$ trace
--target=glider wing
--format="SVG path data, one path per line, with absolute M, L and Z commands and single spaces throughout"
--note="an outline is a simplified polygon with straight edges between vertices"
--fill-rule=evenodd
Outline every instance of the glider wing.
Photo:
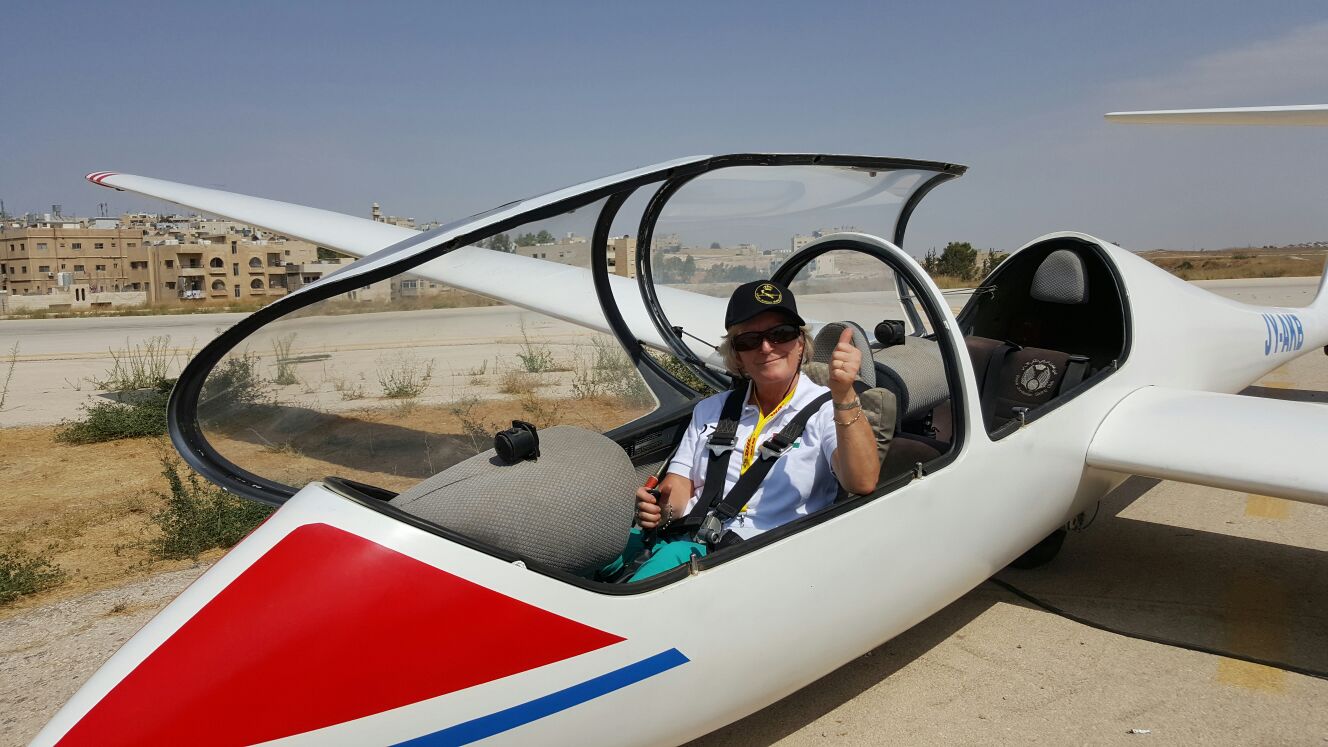
M 1168 110 L 1120 112 L 1109 113 L 1104 116 L 1111 122 L 1130 124 L 1191 124 L 1214 125 L 1280 125 L 1323 126 L 1328 125 L 1328 104 L 1287 106 Z
M 1109 414 L 1095 434 L 1087 454 L 1087 465 L 1119 472 L 1261 494 L 1328 506 L 1328 470 L 1323 467 L 1323 439 L 1328 430 L 1328 406 L 1227 394 L 1189 391 L 1162 387 L 1145 387 L 1126 396 Z

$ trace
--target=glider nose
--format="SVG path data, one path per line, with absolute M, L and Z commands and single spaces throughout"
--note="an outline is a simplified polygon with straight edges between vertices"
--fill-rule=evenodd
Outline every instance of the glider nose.
M 491 681 L 620 642 L 622 638 L 565 618 L 471 582 L 371 540 L 326 524 L 304 524 L 294 528 L 233 578 L 208 579 L 222 570 L 223 560 L 129 642 L 65 708 L 48 729 L 73 722 L 63 734 L 40 734 L 37 743 L 68 745 L 220 745 L 253 744 L 329 727 Z M 197 594 L 210 595 L 200 606 Z

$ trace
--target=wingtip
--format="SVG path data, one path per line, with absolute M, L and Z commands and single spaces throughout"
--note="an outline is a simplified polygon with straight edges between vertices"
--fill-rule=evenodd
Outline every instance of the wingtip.
M 115 176 L 118 172 L 102 171 L 89 173 L 85 177 L 85 179 L 90 182 L 102 186 L 110 186 L 104 184 L 103 180 L 111 176 Z

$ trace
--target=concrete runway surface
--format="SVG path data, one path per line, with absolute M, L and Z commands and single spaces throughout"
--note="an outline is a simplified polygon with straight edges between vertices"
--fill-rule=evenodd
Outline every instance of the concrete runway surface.
M 1071 615 L 1121 632 L 1108 632 L 1045 610 L 988 581 L 904 634 L 774 705 L 693 743 L 699 745 L 1074 743 L 1095 744 L 1328 744 L 1328 680 L 1183 648 L 1197 646 L 1328 672 L 1328 509 L 1269 497 L 1134 478 L 1106 499 L 1091 527 L 1071 534 L 1055 561 L 1035 570 L 1007 569 L 996 577 Z M 22 744 L 131 632 L 196 575 L 185 573 L 94 594 L 0 621 L 0 711 L 5 713 L 2 744 Z M 202 335 L 229 321 L 218 317 L 152 317 L 133 319 L 20 322 L 0 322 L 0 343 L 19 324 L 25 352 L 82 361 L 72 351 L 104 348 L 106 337 L 161 334 L 161 323 L 185 336 Z M 1315 350 L 1259 381 L 1247 394 L 1328 404 L 1328 357 Z M 1292 306 L 1309 303 L 1316 281 L 1279 279 L 1204 283 L 1212 290 L 1243 300 Z M 129 615 L 108 615 L 106 610 L 123 598 L 137 602 Z M 476 314 L 517 314 L 509 310 L 475 309 Z

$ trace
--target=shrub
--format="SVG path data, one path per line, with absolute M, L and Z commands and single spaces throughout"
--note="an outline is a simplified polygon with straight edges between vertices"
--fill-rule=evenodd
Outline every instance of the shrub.
M 157 388 L 168 377 L 176 356 L 169 348 L 170 336 L 155 336 L 138 345 L 130 346 L 126 340 L 125 349 L 109 351 L 113 361 L 112 368 L 103 379 L 90 379 L 94 386 L 107 391 L 127 392 Z
M 341 397 L 342 401 L 349 401 L 362 399 L 366 396 L 363 383 L 348 380 L 344 378 L 333 378 L 331 381 L 333 388 Z
M 300 383 L 295 373 L 295 364 L 290 355 L 291 347 L 296 337 L 295 333 L 274 339 L 272 343 L 277 373 L 273 381 L 279 385 L 291 385 Z
M 404 399 L 416 397 L 423 393 L 432 379 L 434 364 L 432 359 L 425 361 L 420 359 L 412 353 L 406 353 L 394 361 L 382 357 L 378 359 L 377 376 L 385 397 L 393 399 Z
M 247 353 L 228 358 L 211 371 L 204 382 L 199 402 L 200 415 L 210 421 L 228 418 L 242 411 L 271 402 L 271 394 L 267 384 L 258 373 L 258 359 L 256 355 Z
M 161 496 L 166 502 L 165 508 L 150 517 L 163 535 L 153 543 L 153 550 L 159 557 L 167 559 L 193 558 L 210 549 L 232 547 L 272 513 L 273 508 L 233 496 L 217 488 L 205 485 L 193 471 L 181 476 L 180 464 L 173 458 L 162 459 L 163 473 L 171 493 Z
M 460 398 L 448 409 L 459 421 L 463 433 L 470 441 L 475 454 L 488 448 L 492 445 L 493 434 L 497 430 L 491 422 L 476 410 L 481 403 L 478 398 L 471 396 Z
M 5 403 L 12 378 L 17 362 L 17 358 L 19 347 L 19 343 L 15 342 L 12 346 L 6 358 L 5 364 L 6 370 L 3 383 L 0 383 L 0 412 L 4 409 Z
M 538 374 L 555 370 L 555 365 L 552 351 L 546 346 L 536 345 L 530 341 L 523 323 L 521 328 L 523 339 L 521 350 L 516 354 L 526 372 Z
M 40 555 L 33 555 L 18 549 L 13 549 L 6 552 L 0 552 L 0 605 L 11 603 L 22 596 L 29 595 L 61 584 L 67 576 L 66 572 L 57 566 L 53 565 L 47 557 Z
M 84 444 L 131 438 L 159 436 L 167 432 L 167 404 L 173 381 L 163 380 L 151 391 L 131 394 L 127 401 L 119 402 L 100 401 L 83 406 L 83 417 L 79 420 L 62 422 L 55 435 L 56 441 L 72 444 Z
M 538 378 L 534 375 L 523 371 L 511 370 L 504 373 L 499 380 L 499 392 L 506 394 L 530 394 L 539 383 Z
M 690 368 L 674 355 L 650 351 L 650 353 L 665 370 L 688 386 L 703 395 L 709 395 L 715 393 L 713 389 L 693 373 Z

